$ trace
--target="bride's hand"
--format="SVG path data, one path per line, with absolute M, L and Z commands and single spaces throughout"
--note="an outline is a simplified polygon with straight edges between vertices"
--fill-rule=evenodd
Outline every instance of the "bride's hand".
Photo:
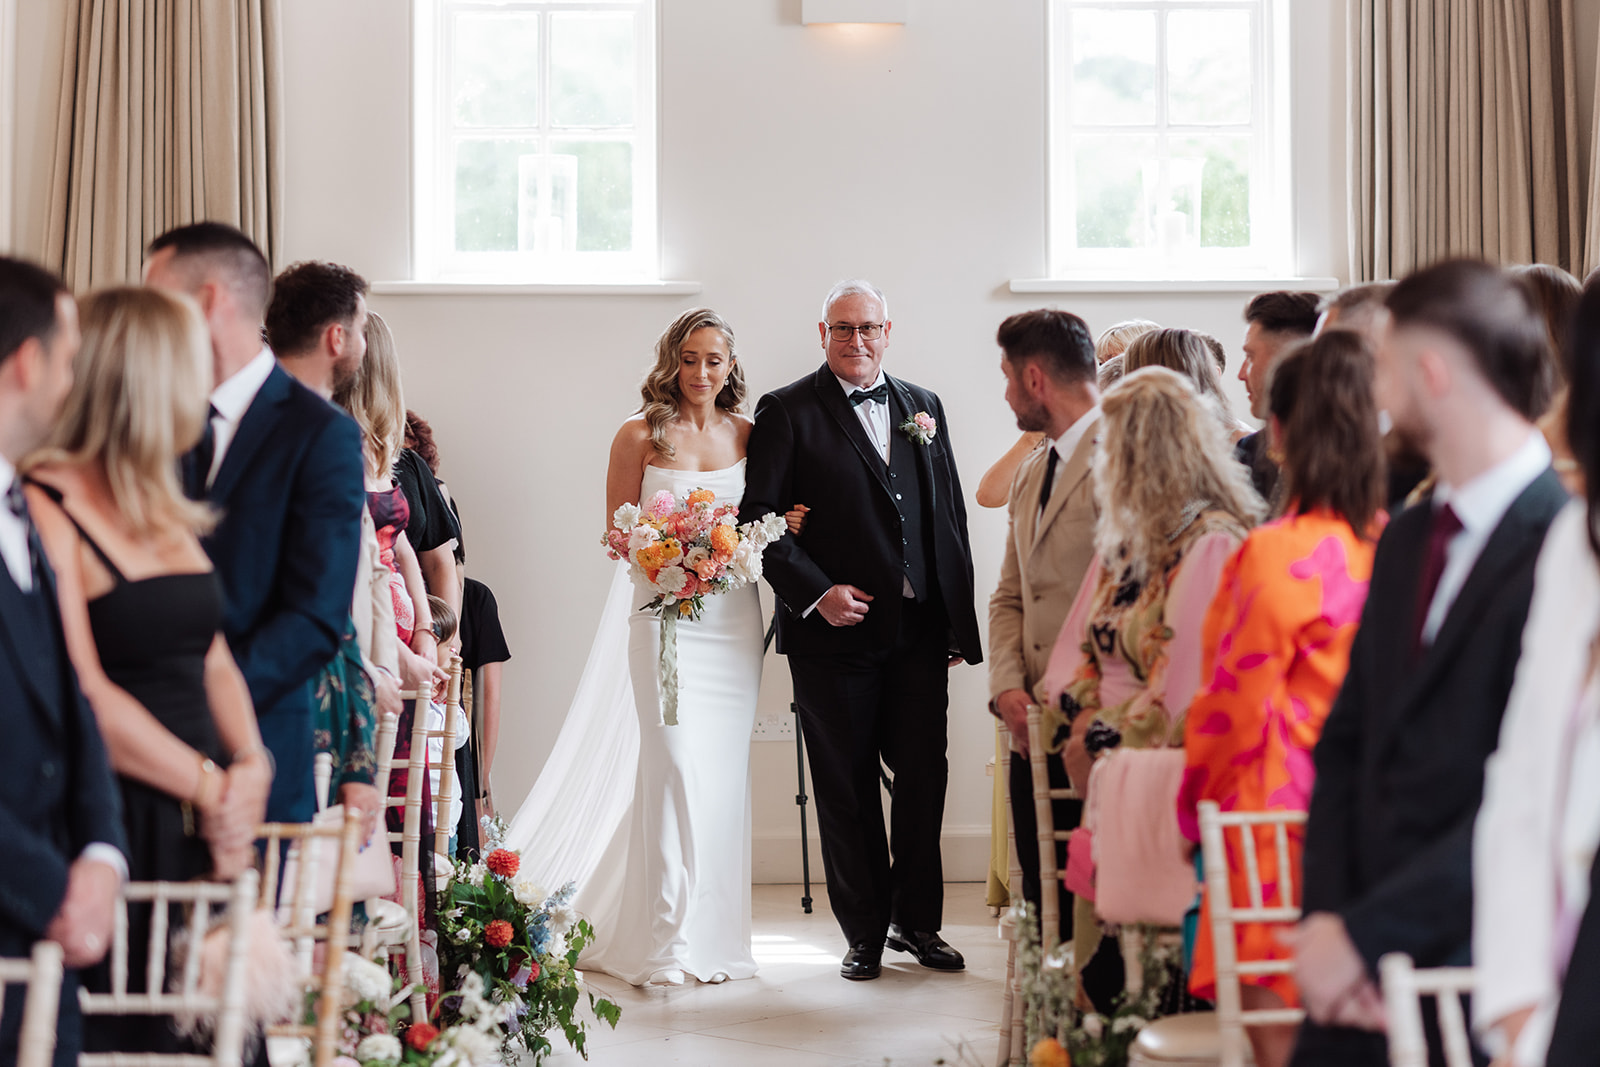
M 793 509 L 785 513 L 784 517 L 786 525 L 790 534 L 797 536 L 803 531 L 810 508 L 805 505 L 796 504 Z

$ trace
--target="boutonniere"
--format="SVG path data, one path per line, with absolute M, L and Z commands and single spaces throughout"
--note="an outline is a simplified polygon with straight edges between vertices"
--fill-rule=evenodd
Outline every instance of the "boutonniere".
M 938 427 L 937 421 L 924 410 L 909 417 L 898 427 L 909 439 L 918 444 L 927 445 L 933 440 L 937 433 Z

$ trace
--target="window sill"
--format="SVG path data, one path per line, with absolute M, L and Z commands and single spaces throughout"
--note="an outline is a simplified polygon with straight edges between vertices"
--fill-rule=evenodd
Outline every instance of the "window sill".
M 703 288 L 702 283 L 693 281 L 626 282 L 606 283 L 506 283 L 389 281 L 372 283 L 371 292 L 377 295 L 473 296 L 483 295 L 506 296 L 677 296 L 699 294 Z
M 1257 293 L 1276 290 L 1298 290 L 1320 292 L 1330 292 L 1342 287 L 1338 279 L 1329 277 L 1253 277 L 1187 279 L 1085 278 L 1059 278 L 1011 279 L 1008 290 L 1015 294 L 1086 293 Z

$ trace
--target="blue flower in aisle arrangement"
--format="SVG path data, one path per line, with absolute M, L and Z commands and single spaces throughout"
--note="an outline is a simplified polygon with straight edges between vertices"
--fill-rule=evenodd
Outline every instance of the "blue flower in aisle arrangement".
M 932 442 L 938 431 L 937 421 L 928 412 L 920 411 L 905 420 L 898 428 L 914 443 L 926 445 Z
M 628 561 L 634 572 L 656 593 L 641 609 L 654 612 L 661 620 L 660 689 L 664 725 L 677 725 L 677 682 L 676 627 L 680 619 L 699 621 L 708 596 L 729 592 L 761 580 L 763 550 L 785 534 L 784 517 L 769 513 L 756 522 L 737 524 L 738 507 L 731 504 L 717 505 L 712 491 L 701 488 L 691 491 L 681 504 L 668 489 L 656 493 L 645 506 L 624 503 L 613 514 L 613 527 L 602 540 L 611 558 Z

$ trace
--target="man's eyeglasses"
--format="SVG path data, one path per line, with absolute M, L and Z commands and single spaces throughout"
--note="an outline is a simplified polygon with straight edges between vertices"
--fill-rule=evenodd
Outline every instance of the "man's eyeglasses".
M 862 339 L 868 341 L 877 339 L 882 335 L 884 323 L 869 323 L 854 325 L 841 323 L 829 325 L 830 337 L 835 341 L 844 342 L 850 341 L 855 333 L 859 332 Z

